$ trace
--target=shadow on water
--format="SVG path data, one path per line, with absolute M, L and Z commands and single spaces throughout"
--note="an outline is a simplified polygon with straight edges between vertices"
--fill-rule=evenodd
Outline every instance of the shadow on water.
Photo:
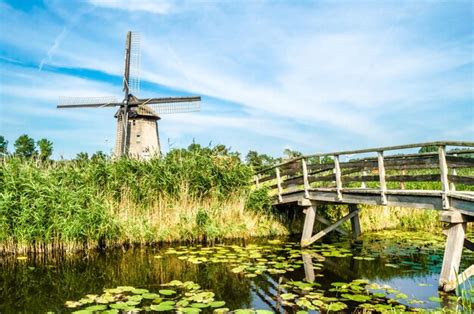
M 340 300 L 349 306 L 345 311 L 351 312 L 365 303 L 403 304 L 411 308 L 436 308 L 445 306 L 455 310 L 456 302 L 444 295 L 438 300 L 437 281 L 443 254 L 443 242 L 419 233 L 385 233 L 367 234 L 359 241 L 330 238 L 328 243 L 319 243 L 306 250 L 301 251 L 294 239 L 269 244 L 267 240 L 256 240 L 247 251 L 242 245 L 218 246 L 219 250 L 196 246 L 177 246 L 170 248 L 117 249 L 108 251 L 49 256 L 41 255 L 29 255 L 24 261 L 8 255 L 0 258 L 0 313 L 37 312 L 70 312 L 64 305 L 67 300 L 78 300 L 88 294 L 101 294 L 104 288 L 113 288 L 124 285 L 156 291 L 161 290 L 161 284 L 175 280 L 196 282 L 204 289 L 215 293 L 215 300 L 224 300 L 226 307 L 232 310 L 245 308 L 266 309 L 277 312 L 291 312 L 304 307 L 301 299 L 315 303 L 313 297 L 327 304 Z M 361 291 L 351 283 L 360 279 L 370 280 L 371 289 Z M 474 262 L 474 255 L 464 252 L 463 267 Z M 379 293 L 377 298 L 363 301 L 356 299 L 362 295 L 373 295 Z M 310 288 L 304 286 L 308 283 L 315 282 Z M 301 303 L 296 307 L 297 299 Z

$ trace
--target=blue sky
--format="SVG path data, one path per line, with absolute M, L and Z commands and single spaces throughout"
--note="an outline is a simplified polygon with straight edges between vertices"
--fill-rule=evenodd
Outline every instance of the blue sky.
M 244 153 L 251 149 L 277 156 L 286 148 L 312 153 L 439 140 L 474 140 L 474 5 L 472 1 L 197 1 L 105 0 L 71 1 L 0 1 L 0 131 L 12 144 L 19 135 L 26 133 L 37 139 L 46 137 L 55 143 L 55 156 L 73 157 L 78 152 L 112 151 L 114 141 L 114 109 L 56 110 L 58 96 L 122 96 L 121 83 L 125 34 L 129 29 L 142 34 L 141 96 L 202 95 L 201 113 L 165 115 L 159 123 L 160 137 L 164 149 L 187 146 L 193 141 L 203 144 L 224 144 Z

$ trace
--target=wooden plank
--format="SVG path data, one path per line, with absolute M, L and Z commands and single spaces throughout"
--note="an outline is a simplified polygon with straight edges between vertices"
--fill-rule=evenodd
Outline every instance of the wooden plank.
M 449 175 L 448 175 L 448 180 L 453 183 L 459 184 L 474 185 L 474 177 L 470 176 Z M 451 187 L 450 190 L 451 191 L 452 191 Z
M 316 213 L 315 212 L 315 208 L 312 206 L 308 206 L 310 207 L 305 208 L 303 212 L 305 213 L 305 218 L 301 239 L 301 245 L 304 246 L 304 242 L 305 243 L 310 240 L 313 231 L 315 218 Z
M 448 156 L 450 155 L 446 156 L 446 160 L 449 168 L 474 168 L 474 158 L 463 157 L 457 156 Z
M 452 224 L 449 224 L 448 231 L 448 236 L 445 249 L 443 261 L 442 268 L 439 280 L 439 288 L 447 292 L 452 291 L 456 288 L 456 282 L 460 264 L 462 252 L 465 236 L 466 227 L 467 223 L 456 223 Z
M 287 179 L 283 181 L 282 180 L 281 187 L 284 189 L 292 185 L 297 185 L 304 184 L 304 180 L 303 176 L 299 176 L 291 179 Z
M 448 177 L 448 169 L 447 165 L 446 156 L 445 146 L 439 146 L 438 148 L 439 160 L 440 174 L 442 187 L 443 195 L 443 208 L 448 209 L 449 209 L 450 205 L 449 204 L 448 194 L 450 190 L 449 182 Z
M 334 230 L 343 223 L 349 219 L 350 219 L 359 213 L 359 209 L 348 214 L 336 222 L 332 225 L 319 232 L 308 240 L 302 241 L 301 244 L 302 247 L 306 247 L 310 245 L 314 242 L 318 240 L 329 233 L 330 232 Z
M 261 177 L 259 181 L 261 183 L 262 183 L 272 180 L 276 178 L 276 174 L 272 174 L 270 175 Z
M 361 233 L 361 229 L 359 216 L 357 213 L 355 216 L 351 218 L 351 226 L 352 234 L 353 238 L 357 238 L 359 237 Z M 359 211 L 357 204 L 349 204 L 349 212 Z
M 282 189 L 281 182 L 280 169 L 278 168 L 276 168 L 277 185 L 278 191 L 278 198 L 281 203 L 282 201 Z
M 317 220 L 322 223 L 328 226 L 332 225 L 333 223 L 327 219 L 323 217 L 316 214 L 316 220 Z M 348 232 L 347 232 L 343 229 L 339 227 L 335 229 L 335 231 L 343 235 L 348 235 Z
M 308 179 L 308 175 L 307 164 L 305 159 L 302 159 L 303 177 L 304 187 L 305 193 L 305 197 L 308 197 L 309 195 L 309 191 L 310 185 Z
M 385 174 L 384 159 L 382 150 L 377 152 L 378 162 L 379 178 L 380 186 L 380 190 L 381 200 L 382 204 L 386 205 L 387 203 L 386 193 L 387 189 L 385 178 Z
M 311 254 L 305 253 L 302 254 L 303 266 L 304 264 L 305 280 L 308 282 L 314 282 L 315 280 L 315 274 L 313 265 L 312 261 L 312 257 Z
M 363 179 L 361 182 L 361 188 L 365 189 L 366 187 L 367 189 L 366 183 L 365 179 L 364 181 Z M 360 177 L 364 177 L 367 176 L 367 171 L 365 168 L 362 173 L 362 176 Z
M 339 160 L 339 156 L 337 155 L 334 156 L 335 166 L 335 172 L 336 180 L 337 196 L 338 200 L 342 200 L 342 191 L 341 193 L 342 188 L 341 171 Z
M 407 182 L 439 182 L 439 174 L 427 174 L 423 175 L 401 175 L 385 176 L 385 182 L 398 182 L 402 181 Z M 370 175 L 368 176 L 352 176 L 342 177 L 343 183 L 354 182 L 375 182 L 380 181 L 380 177 L 377 175 Z M 325 180 L 328 181 L 323 177 L 321 181 Z

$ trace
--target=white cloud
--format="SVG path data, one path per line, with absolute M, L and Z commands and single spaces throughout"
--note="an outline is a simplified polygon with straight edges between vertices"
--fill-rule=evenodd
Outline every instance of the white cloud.
M 174 8 L 171 2 L 167 0 L 89 0 L 90 3 L 94 5 L 99 7 L 115 9 L 133 11 L 142 11 L 157 14 L 168 14 Z

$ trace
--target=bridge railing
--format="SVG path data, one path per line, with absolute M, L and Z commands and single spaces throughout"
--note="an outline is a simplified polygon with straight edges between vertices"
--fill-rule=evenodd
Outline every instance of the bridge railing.
M 304 156 L 292 159 L 260 171 L 256 174 L 255 183 L 257 187 L 266 186 L 280 203 L 285 195 L 304 191 L 307 198 L 311 191 L 323 190 L 337 192 L 337 201 L 343 201 L 344 192 L 352 191 L 376 193 L 380 194 L 382 204 L 387 204 L 387 193 L 404 190 L 418 190 L 439 191 L 443 198 L 443 208 L 449 208 L 448 197 L 450 193 L 471 194 L 474 190 L 474 142 L 463 142 L 448 141 L 444 142 L 432 142 L 357 150 L 317 154 Z M 419 153 L 421 147 L 438 147 L 436 152 Z

